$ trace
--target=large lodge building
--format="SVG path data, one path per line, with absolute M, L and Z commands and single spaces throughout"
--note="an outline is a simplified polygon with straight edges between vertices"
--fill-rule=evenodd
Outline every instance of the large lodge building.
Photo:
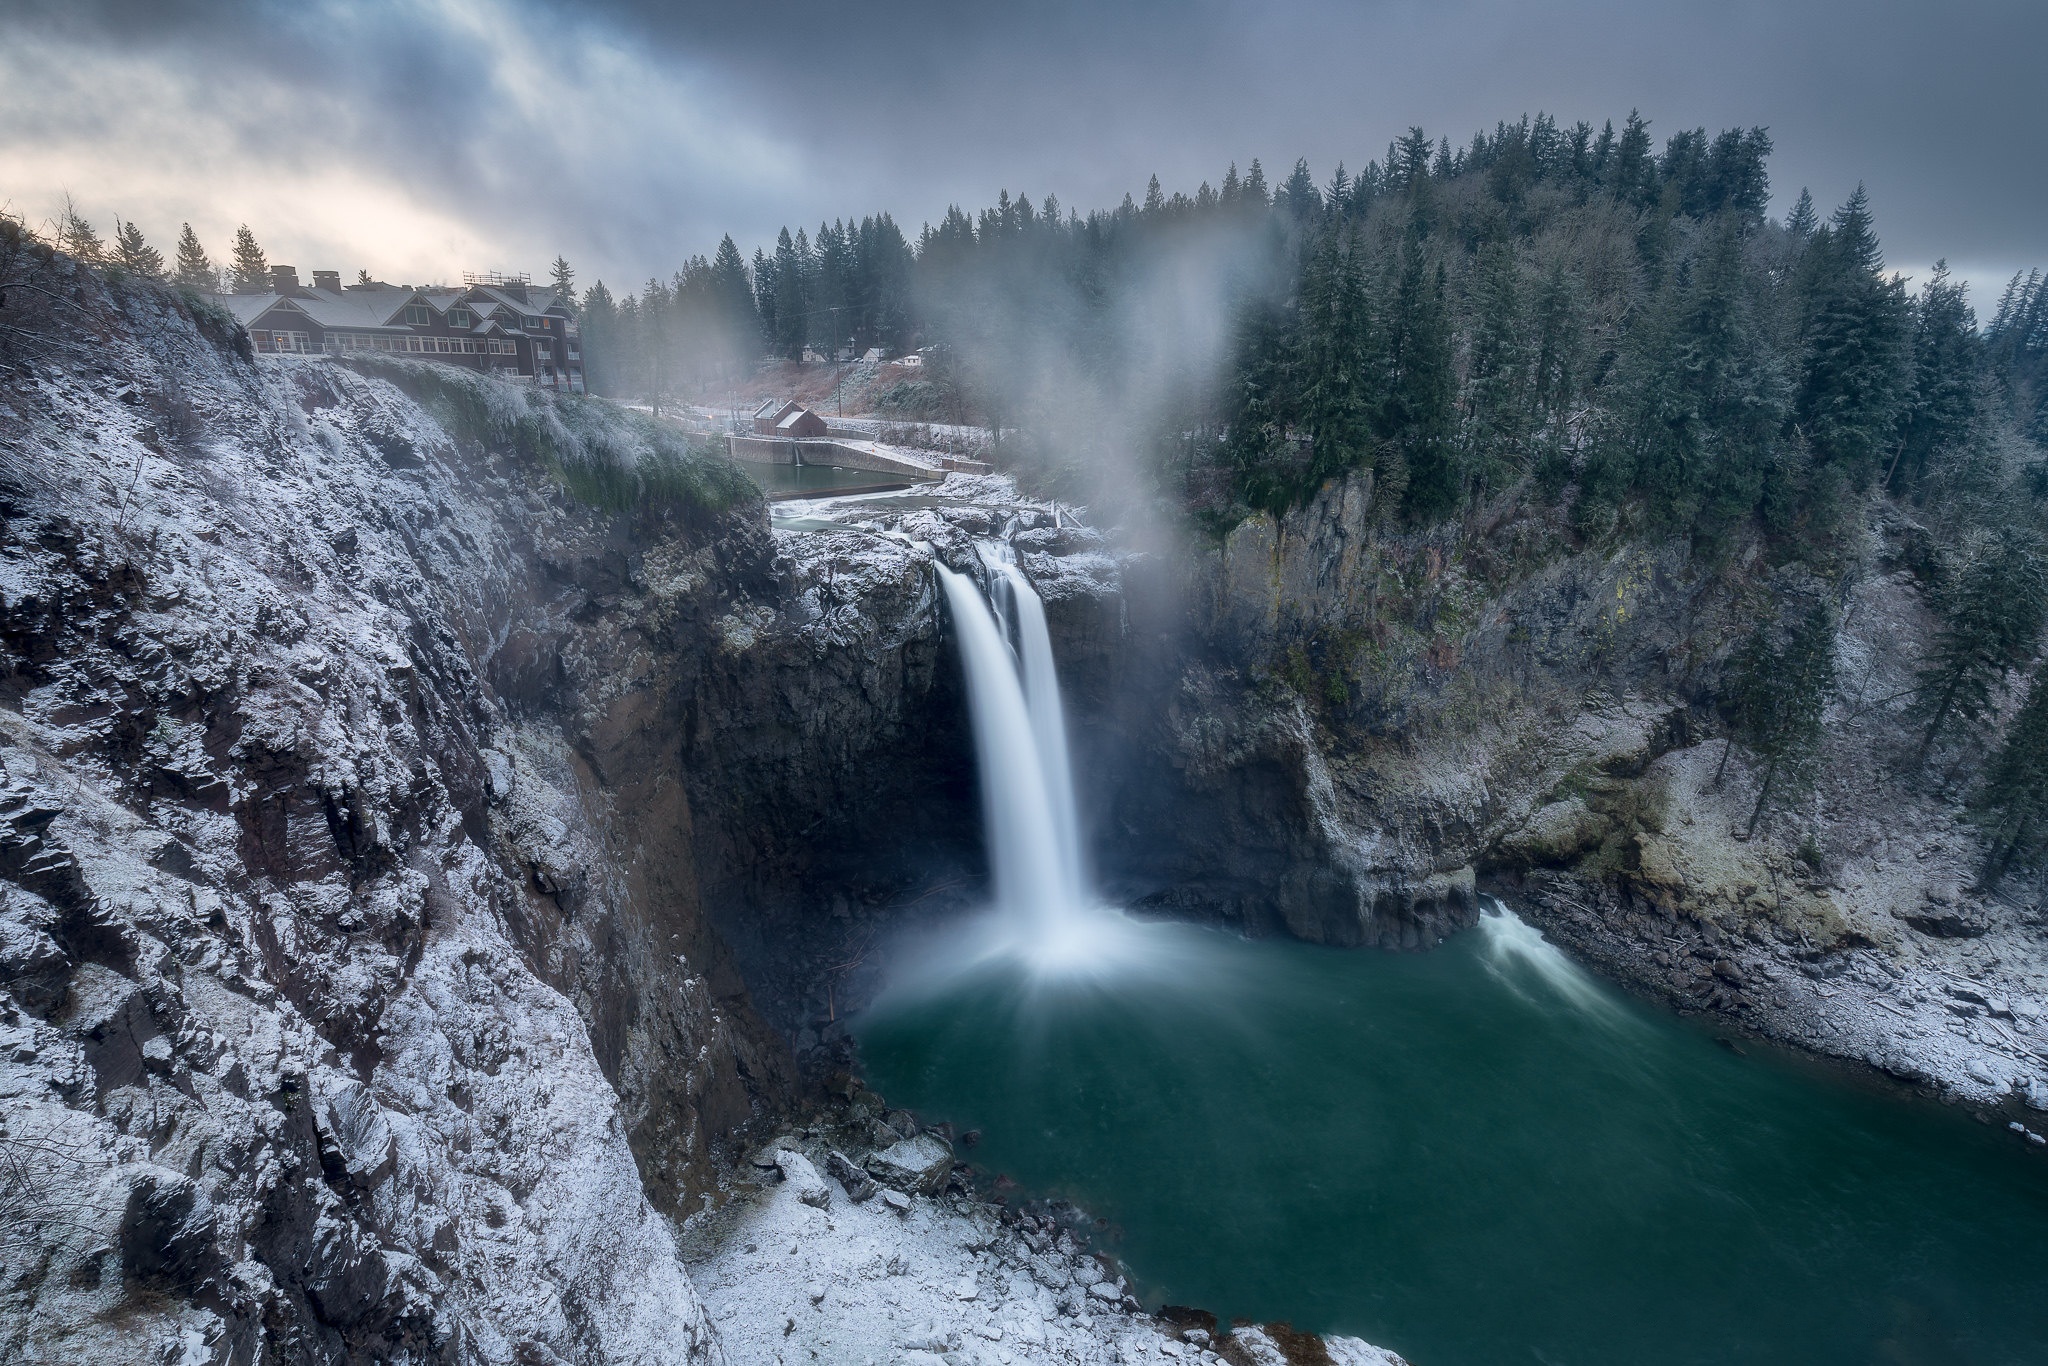
M 338 272 L 314 271 L 311 288 L 301 286 L 294 266 L 274 266 L 269 291 L 220 295 L 218 301 L 244 323 L 259 354 L 330 354 L 374 350 L 451 363 L 568 392 L 585 390 L 579 331 L 564 299 L 554 292 L 534 290 L 527 276 L 465 275 L 463 287 L 410 288 L 374 282 L 342 286 Z

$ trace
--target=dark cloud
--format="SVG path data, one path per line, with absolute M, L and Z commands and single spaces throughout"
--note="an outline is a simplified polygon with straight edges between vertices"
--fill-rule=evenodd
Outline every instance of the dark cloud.
M 1276 170 L 1305 155 L 1321 180 L 1340 159 L 1356 167 L 1412 123 L 1462 142 L 1476 129 L 1535 110 L 1596 122 L 1640 108 L 1660 134 L 1691 126 L 1768 125 L 1778 148 L 1772 172 L 1782 202 L 1806 183 L 1827 204 L 1868 183 L 1893 263 L 1915 271 L 1942 255 L 1981 280 L 2043 257 L 2048 120 L 2040 111 L 2038 59 L 2048 35 L 2048 6 L 2022 2 L 1654 4 L 1572 0 L 1540 7 L 1500 0 L 1273 5 L 1207 0 L 1184 4 L 972 3 L 705 5 L 596 0 L 585 5 L 40 1 L 0 8 L 0 36 L 34 36 L 49 51 L 159 70 L 239 159 L 292 175 L 335 161 L 391 182 L 511 253 L 561 250 L 618 279 L 664 271 L 730 229 L 748 247 L 789 224 L 890 207 L 909 229 L 955 202 L 982 204 L 1002 186 L 1084 207 L 1112 204 L 1153 174 L 1185 190 L 1257 155 Z M 121 120 L 120 107 L 73 93 L 83 107 L 22 110 L 0 93 L 0 122 L 78 139 Z M 50 187 L 11 185 L 16 199 Z

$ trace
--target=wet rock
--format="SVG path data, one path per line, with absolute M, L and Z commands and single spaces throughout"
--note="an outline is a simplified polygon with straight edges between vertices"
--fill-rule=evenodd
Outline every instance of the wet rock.
M 927 1134 L 902 1140 L 872 1155 L 867 1161 L 867 1170 L 881 1183 L 901 1191 L 930 1194 L 942 1189 L 951 1171 L 954 1156 L 951 1147 L 934 1136 Z

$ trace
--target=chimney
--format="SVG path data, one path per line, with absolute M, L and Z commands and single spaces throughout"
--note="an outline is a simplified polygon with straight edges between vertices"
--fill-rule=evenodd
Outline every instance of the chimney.
M 315 290 L 339 293 L 342 289 L 340 273 L 336 271 L 314 270 L 312 274 L 312 286 Z
M 270 269 L 272 289 L 281 295 L 293 295 L 300 291 L 296 268 L 289 265 L 272 265 Z

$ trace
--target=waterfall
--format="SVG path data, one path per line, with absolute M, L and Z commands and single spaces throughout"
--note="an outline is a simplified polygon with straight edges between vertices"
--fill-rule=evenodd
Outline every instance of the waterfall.
M 1042 601 L 1015 565 L 985 556 L 996 597 L 993 604 L 966 575 L 936 565 L 953 619 L 967 683 L 987 838 L 998 907 L 1019 941 L 1039 947 L 1068 943 L 1090 918 L 1062 708 Z M 1013 652 L 1005 627 L 1014 630 L 1019 644 Z
M 1087 899 L 1087 885 L 1064 713 L 1043 602 L 1015 564 L 1004 563 L 999 570 L 1007 589 L 1022 672 L 1023 688 L 1061 855 L 1061 864 L 1071 898 L 1078 903 Z

